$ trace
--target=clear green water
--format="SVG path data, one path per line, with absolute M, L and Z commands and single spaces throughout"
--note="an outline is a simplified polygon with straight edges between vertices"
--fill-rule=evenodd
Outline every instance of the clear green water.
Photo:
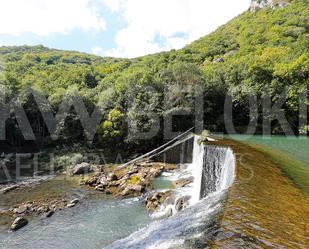
M 156 189 L 160 190 L 160 189 L 164 190 L 162 189 L 169 189 L 173 188 L 173 185 L 171 181 L 164 177 L 157 177 L 152 183 L 153 188 Z
M 305 192 L 309 194 L 309 137 L 303 137 L 275 136 L 267 136 L 269 137 L 261 136 L 232 135 L 228 138 L 248 144 L 258 150 L 263 152 L 271 160 L 278 165 L 285 174 L 301 189 Z
M 4 232 L 0 233 L 0 248 L 11 249 L 39 249 L 43 248 L 54 249 L 68 249 L 85 248 L 98 249 L 120 238 L 127 236 L 133 232 L 145 226 L 151 221 L 145 208 L 142 202 L 133 199 L 120 201 L 112 200 L 94 200 L 87 203 L 82 203 L 74 208 L 55 213 L 51 218 L 47 219 L 34 218 L 27 226 L 14 233 Z
M 296 157 L 297 159 L 308 163 L 309 168 L 309 137 L 302 137 L 278 136 L 267 136 L 257 135 L 253 136 L 239 135 L 231 135 L 230 137 L 236 140 L 245 142 L 253 144 L 263 145 L 286 153 L 292 157 Z

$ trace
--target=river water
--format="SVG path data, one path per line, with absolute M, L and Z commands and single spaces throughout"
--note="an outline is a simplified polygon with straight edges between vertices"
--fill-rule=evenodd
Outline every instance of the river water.
M 88 248 L 98 249 L 118 239 L 128 235 L 149 223 L 150 219 L 142 203 L 136 199 L 132 199 L 123 201 L 101 200 L 93 200 L 86 203 L 82 203 L 74 208 L 55 213 L 50 219 L 41 219 L 37 218 L 33 220 L 24 228 L 14 233 L 10 233 L 4 232 L 0 234 L 0 248 L 7 249 L 22 249 L 20 248 L 35 249 L 47 248 L 50 249 L 65 249 Z
M 232 175 L 214 170 L 215 174 L 202 174 L 201 179 L 202 197 L 206 196 L 194 205 L 168 219 L 159 221 L 153 221 L 149 218 L 141 199 L 132 199 L 120 201 L 96 198 L 84 202 L 72 209 L 58 212 L 49 219 L 34 219 L 24 228 L 15 233 L 0 232 L 0 248 L 11 249 L 60 248 L 64 249 L 83 248 L 159 248 L 266 248 L 309 248 L 309 195 L 295 184 L 279 166 L 275 160 L 266 153 L 271 142 L 267 146 L 258 140 L 248 143 L 252 145 L 259 143 L 266 151 L 231 140 L 223 140 L 215 143 L 218 148 L 229 146 L 235 155 L 236 161 L 235 176 L 232 181 L 219 191 L 210 194 L 213 184 L 209 185 L 209 180 L 218 185 L 220 176 Z M 286 140 L 277 138 L 272 145 L 279 151 L 284 151 L 278 144 L 284 144 Z M 295 149 L 297 142 L 292 147 L 301 154 L 309 152 L 309 148 L 303 144 L 298 146 L 302 149 Z M 208 163 L 208 169 L 212 165 L 230 165 L 230 163 L 216 163 Z M 292 151 L 286 148 L 290 153 L 285 153 L 288 158 L 293 160 Z M 306 156 L 297 155 L 306 166 Z M 164 182 L 163 186 L 168 186 L 168 182 Z M 213 162 L 219 157 L 212 158 Z M 309 178 L 306 174 L 303 178 Z M 227 167 L 226 172 L 231 168 Z

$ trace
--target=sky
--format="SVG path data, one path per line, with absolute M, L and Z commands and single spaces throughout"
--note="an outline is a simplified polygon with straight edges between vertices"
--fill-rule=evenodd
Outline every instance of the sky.
M 103 56 L 124 57 L 130 58 L 172 49 L 178 49 L 203 36 L 213 31 L 220 26 L 249 8 L 250 0 L 127 0 L 0 0 L 0 46 L 7 45 L 36 45 L 40 44 L 52 48 L 79 51 Z

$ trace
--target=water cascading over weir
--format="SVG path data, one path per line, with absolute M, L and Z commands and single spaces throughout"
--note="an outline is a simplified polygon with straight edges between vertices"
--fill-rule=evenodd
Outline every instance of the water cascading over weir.
M 188 157 L 190 161 L 182 174 L 187 173 L 194 177 L 194 181 L 188 189 L 184 190 L 191 195 L 190 205 L 185 209 L 166 219 L 154 221 L 146 227 L 132 234 L 128 237 L 124 239 L 116 241 L 105 248 L 169 248 L 182 248 L 187 243 L 198 243 L 199 239 L 204 243 L 214 234 L 213 227 L 214 223 L 223 211 L 223 201 L 226 196 L 228 188 L 232 185 L 235 177 L 235 157 L 232 150 L 228 147 L 224 147 L 208 144 L 199 143 L 200 137 L 193 134 L 186 134 L 185 136 L 170 144 L 161 150 L 157 150 L 152 154 L 148 154 L 148 158 L 157 158 L 177 146 L 186 144 L 185 148 L 191 148 L 191 156 Z M 191 142 L 192 146 L 188 146 Z
M 223 191 L 231 186 L 234 180 L 235 170 L 235 157 L 231 149 L 227 147 L 221 147 L 213 145 L 204 145 L 203 164 L 202 175 L 201 180 L 201 184 L 200 199 L 204 198 L 208 195 L 215 192 L 219 191 Z

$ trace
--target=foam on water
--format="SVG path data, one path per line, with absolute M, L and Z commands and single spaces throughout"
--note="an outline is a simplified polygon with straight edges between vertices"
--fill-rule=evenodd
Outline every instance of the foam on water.
M 198 243 L 203 244 L 211 237 L 214 227 L 214 223 L 217 223 L 223 208 L 222 202 L 224 199 L 226 191 L 233 183 L 235 176 L 235 157 L 231 149 L 217 146 L 198 144 L 199 136 L 194 136 L 193 157 L 192 163 L 185 166 L 182 172 L 178 172 L 177 175 L 169 176 L 173 178 L 190 175 L 194 177 L 193 183 L 186 187 L 181 189 L 180 195 L 191 194 L 190 206 L 184 210 L 175 214 L 169 218 L 153 222 L 146 227 L 132 234 L 127 238 L 117 241 L 106 247 L 107 249 L 128 248 L 141 248 L 145 249 L 156 248 L 170 248 L 176 246 L 178 248 L 187 243 Z

